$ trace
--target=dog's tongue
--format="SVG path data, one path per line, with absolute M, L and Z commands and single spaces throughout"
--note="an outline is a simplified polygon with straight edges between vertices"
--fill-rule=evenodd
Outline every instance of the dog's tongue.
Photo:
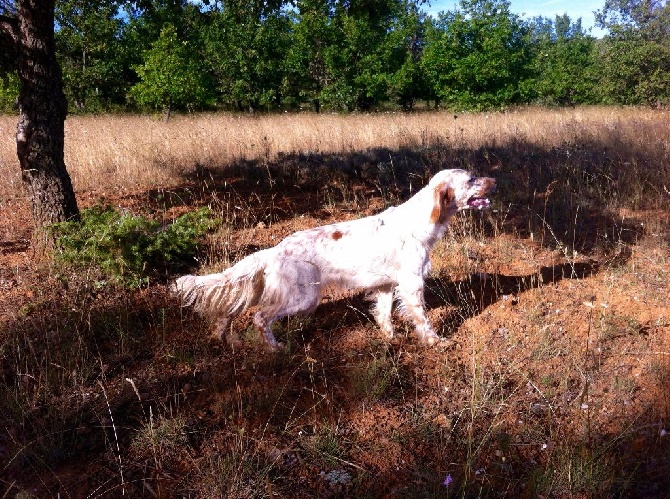
M 468 200 L 468 205 L 471 207 L 479 210 L 487 208 L 491 205 L 489 199 L 485 198 L 472 198 Z

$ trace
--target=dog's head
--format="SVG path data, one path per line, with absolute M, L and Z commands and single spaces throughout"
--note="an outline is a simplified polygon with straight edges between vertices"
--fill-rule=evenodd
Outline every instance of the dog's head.
M 474 177 L 465 170 L 455 169 L 439 171 L 431 180 L 428 187 L 433 194 L 433 207 L 431 213 L 431 223 L 443 224 L 456 212 L 467 209 L 482 209 L 490 207 L 490 201 L 487 196 L 495 190 L 496 183 L 495 179 L 487 177 Z

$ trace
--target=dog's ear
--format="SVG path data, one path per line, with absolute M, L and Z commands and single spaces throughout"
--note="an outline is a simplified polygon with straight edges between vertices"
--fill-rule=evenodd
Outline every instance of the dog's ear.
M 445 223 L 453 212 L 453 204 L 455 200 L 455 193 L 449 182 L 443 182 L 435 187 L 433 193 L 433 207 L 430 216 L 430 222 L 433 224 L 441 224 Z

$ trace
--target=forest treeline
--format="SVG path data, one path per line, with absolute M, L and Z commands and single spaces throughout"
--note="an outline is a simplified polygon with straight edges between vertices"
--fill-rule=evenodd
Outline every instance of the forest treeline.
M 71 111 L 83 112 L 228 109 L 244 111 L 299 109 L 348 111 L 396 108 L 412 109 L 418 105 L 463 110 L 498 109 L 517 104 L 563 105 L 611 104 L 664 106 L 670 104 L 670 7 L 665 0 L 606 0 L 596 16 L 598 26 L 607 29 L 607 36 L 595 39 L 582 26 L 581 19 L 572 19 L 567 15 L 527 20 L 512 12 L 508 0 L 461 0 L 456 9 L 427 16 L 425 3 L 405 0 L 239 0 L 190 2 L 185 0 L 142 0 L 131 2 L 104 0 L 61 0 L 56 2 L 56 32 L 57 54 Z M 11 112 L 15 108 L 19 80 L 11 70 L 0 74 L 0 109 Z

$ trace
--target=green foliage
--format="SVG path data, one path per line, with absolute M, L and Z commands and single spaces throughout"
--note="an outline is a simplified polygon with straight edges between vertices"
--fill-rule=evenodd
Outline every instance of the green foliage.
M 615 38 L 634 32 L 641 34 L 647 39 L 659 41 L 668 37 L 668 25 L 670 21 L 670 5 L 667 1 L 659 0 L 606 0 L 603 8 L 596 12 L 596 21 L 599 26 L 608 29 Z
M 458 110 L 500 109 L 513 104 L 537 103 L 555 105 L 597 104 L 602 103 L 664 105 L 670 104 L 670 5 L 662 1 L 608 0 L 596 16 L 598 25 L 611 33 L 600 40 L 585 34 L 580 19 L 574 22 L 567 15 L 523 21 L 511 11 L 508 0 L 461 0 L 455 9 L 428 16 L 421 2 L 397 0 L 350 1 L 324 0 L 297 0 L 291 3 L 242 0 L 200 2 L 152 0 L 131 3 L 108 0 L 65 0 L 58 2 L 56 38 L 67 98 L 75 109 L 88 112 L 135 106 L 163 111 L 167 119 L 172 108 L 192 109 L 219 106 L 241 110 L 272 110 L 309 104 L 318 112 L 321 107 L 346 111 L 377 109 L 391 103 L 410 110 L 417 100 L 425 99 Z M 13 101 L 11 81 L 0 81 L 0 109 L 12 110 Z
M 535 18 L 533 47 L 535 52 L 534 57 L 535 78 L 531 79 L 531 86 L 526 93 L 543 104 L 556 105 L 571 105 L 596 102 L 597 98 L 597 78 L 596 65 L 597 61 L 596 40 L 583 32 L 580 18 L 574 24 L 567 15 L 556 16 L 555 21 L 543 18 Z
M 383 60 L 387 61 L 389 90 L 389 96 L 404 109 L 411 109 L 417 99 L 427 99 L 429 94 L 420 63 L 425 41 L 425 15 L 419 11 L 416 4 L 407 4 L 404 11 L 399 15 L 388 35 L 384 46 Z
M 350 111 L 358 109 L 369 110 L 388 100 L 392 90 L 393 76 L 403 63 L 406 49 L 402 35 L 390 36 L 403 26 L 405 19 L 403 12 L 409 11 L 416 12 L 413 3 L 408 4 L 395 0 L 377 0 L 373 2 L 353 2 L 346 4 L 332 1 L 314 0 L 303 0 L 296 3 L 293 18 L 292 44 L 286 59 L 286 84 L 284 88 L 293 101 L 310 101 L 318 112 L 321 104 L 332 109 Z
M 611 35 L 605 38 L 601 44 L 599 57 L 600 63 L 602 100 L 609 103 L 664 105 L 670 104 L 670 34 L 668 27 L 670 20 L 670 3 L 656 1 L 608 0 L 602 10 L 597 13 L 596 18 L 599 25 L 610 30 Z
M 0 112 L 16 112 L 17 108 L 17 103 L 19 88 L 18 75 L 14 72 L 9 72 L 4 75 L 0 75 Z
M 665 105 L 670 104 L 670 36 L 663 44 L 653 40 L 646 40 L 636 33 L 632 33 L 624 37 L 614 37 L 604 40 L 601 46 L 599 56 L 601 60 L 601 67 L 600 80 L 602 100 L 608 103 L 622 104 Z
M 223 103 L 234 106 L 239 109 L 248 108 L 254 109 L 271 107 L 280 101 L 280 92 L 284 79 L 284 62 L 289 46 L 290 21 L 286 13 L 278 10 L 267 12 L 258 2 L 239 1 L 231 3 L 221 12 L 214 12 L 211 16 L 210 23 L 203 31 L 204 47 L 207 63 L 211 68 Z
M 338 109 L 352 111 L 359 107 L 370 108 L 384 92 L 385 82 L 385 73 L 382 68 L 384 62 L 376 55 L 381 42 L 379 32 L 374 29 L 375 19 L 363 15 L 357 16 L 352 15 L 341 7 L 335 14 L 332 24 L 334 31 L 334 43 L 326 52 L 326 71 L 329 77 L 322 91 L 322 100 L 329 106 Z
M 106 277 L 127 286 L 139 286 L 146 283 L 150 276 L 182 267 L 191 262 L 197 249 L 199 239 L 218 225 L 208 208 L 203 208 L 179 217 L 171 224 L 163 227 L 159 222 L 117 211 L 110 207 L 95 207 L 82 211 L 80 221 L 59 223 L 52 226 L 56 239 L 56 256 L 60 262 L 77 265 L 93 265 L 99 268 Z
M 134 68 L 141 80 L 131 88 L 130 92 L 133 97 L 140 105 L 163 110 L 166 114 L 166 120 L 172 108 L 181 107 L 192 108 L 205 106 L 209 101 L 209 85 L 207 79 L 207 74 L 196 55 L 192 52 L 187 41 L 180 40 L 175 27 L 169 23 L 162 29 L 159 37 L 145 53 L 143 64 Z
M 55 33 L 58 57 L 63 73 L 64 87 L 70 106 L 80 111 L 98 111 L 124 104 L 126 85 L 124 69 L 123 50 L 119 50 L 119 37 L 123 23 L 119 16 L 116 2 L 102 2 L 98 0 L 60 0 L 57 4 L 55 14 L 59 29 Z
M 286 55 L 285 66 L 284 94 L 295 104 L 305 101 L 312 103 L 318 113 L 320 104 L 320 94 L 327 81 L 327 76 L 325 64 L 325 56 L 326 48 L 331 45 L 331 33 L 329 11 L 327 2 L 319 1 L 299 0 L 296 4 L 296 11 L 292 16 L 293 33 L 290 46 Z
M 497 0 L 461 0 L 461 9 L 453 13 L 441 13 L 435 22 L 429 23 L 425 48 L 422 64 L 435 96 L 453 109 L 477 110 L 497 108 L 526 100 L 520 91 L 522 82 L 530 76 L 530 58 L 527 26 L 509 11 L 509 2 Z

